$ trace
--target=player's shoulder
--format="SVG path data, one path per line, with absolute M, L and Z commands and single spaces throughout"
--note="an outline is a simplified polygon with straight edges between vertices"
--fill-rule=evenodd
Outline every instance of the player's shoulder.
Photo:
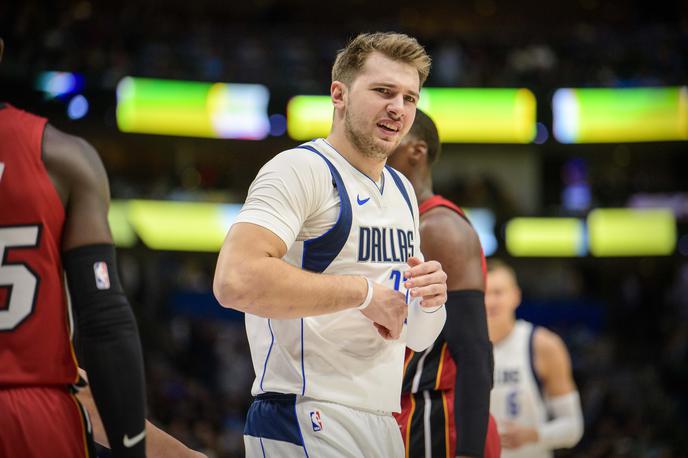
M 45 128 L 43 140 L 43 160 L 49 172 L 59 180 L 65 180 L 70 183 L 89 181 L 99 181 L 107 178 L 101 159 L 94 147 L 83 138 L 63 132 L 48 123 Z
M 537 326 L 534 331 L 533 336 L 533 347 L 535 352 L 545 358 L 555 356 L 563 352 L 567 352 L 565 343 L 559 335 L 545 327 Z
M 437 206 L 423 213 L 421 217 L 420 229 L 423 234 L 432 238 L 436 237 L 441 239 L 448 244 L 447 249 L 460 249 L 481 252 L 480 242 L 477 233 L 471 224 L 454 210 L 444 206 Z
M 49 160 L 66 161 L 76 161 L 85 160 L 89 162 L 101 162 L 97 152 L 93 146 L 83 138 L 69 134 L 60 130 L 48 123 L 45 128 L 43 142 L 43 150 L 45 159 Z

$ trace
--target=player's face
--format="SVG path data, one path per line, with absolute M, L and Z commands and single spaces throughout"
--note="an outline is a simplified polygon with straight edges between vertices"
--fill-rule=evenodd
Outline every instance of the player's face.
M 508 270 L 502 268 L 498 268 L 488 273 L 487 286 L 485 296 L 486 309 L 488 322 L 492 325 L 512 318 L 515 310 L 521 302 L 521 294 L 520 289 L 517 285 L 515 280 Z
M 345 133 L 349 141 L 364 155 L 378 159 L 385 159 L 392 153 L 409 130 L 414 121 L 419 88 L 419 78 L 417 70 L 411 65 L 393 60 L 375 51 L 368 57 L 362 70 L 349 87 L 345 113 Z

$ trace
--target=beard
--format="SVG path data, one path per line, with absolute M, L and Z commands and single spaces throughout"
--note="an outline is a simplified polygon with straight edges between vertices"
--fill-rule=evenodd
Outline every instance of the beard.
M 378 160 L 386 159 L 396 148 L 400 142 L 391 143 L 387 146 L 376 141 L 373 136 L 364 134 L 361 129 L 356 128 L 349 110 L 346 110 L 345 115 L 344 131 L 347 138 L 356 149 L 362 154 L 367 157 Z

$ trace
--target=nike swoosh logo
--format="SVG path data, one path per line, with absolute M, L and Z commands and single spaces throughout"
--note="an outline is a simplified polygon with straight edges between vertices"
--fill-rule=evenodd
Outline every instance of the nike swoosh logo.
M 126 448 L 130 448 L 134 446 L 144 439 L 144 438 L 146 434 L 145 428 L 142 432 L 131 438 L 130 439 L 126 433 L 123 437 L 123 444 Z
M 359 195 L 357 195 L 357 201 L 358 205 L 363 205 L 369 201 L 370 199 L 370 197 L 369 197 L 365 199 L 361 199 Z

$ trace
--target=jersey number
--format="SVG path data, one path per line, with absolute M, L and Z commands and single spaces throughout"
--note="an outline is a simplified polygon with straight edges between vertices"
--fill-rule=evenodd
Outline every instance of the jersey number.
M 30 248 L 37 247 L 41 228 L 37 225 L 27 226 L 4 227 L 0 228 L 0 287 L 9 287 L 9 295 L 6 308 L 0 308 L 0 332 L 13 330 L 23 322 L 32 312 L 34 307 L 38 284 L 38 277 L 25 263 L 16 263 L 10 264 L 5 261 L 9 250 L 17 248 Z
M 519 402 L 518 391 L 511 391 L 507 396 L 506 400 L 507 408 L 507 416 L 510 418 L 515 418 L 519 416 L 520 410 L 520 406 Z

